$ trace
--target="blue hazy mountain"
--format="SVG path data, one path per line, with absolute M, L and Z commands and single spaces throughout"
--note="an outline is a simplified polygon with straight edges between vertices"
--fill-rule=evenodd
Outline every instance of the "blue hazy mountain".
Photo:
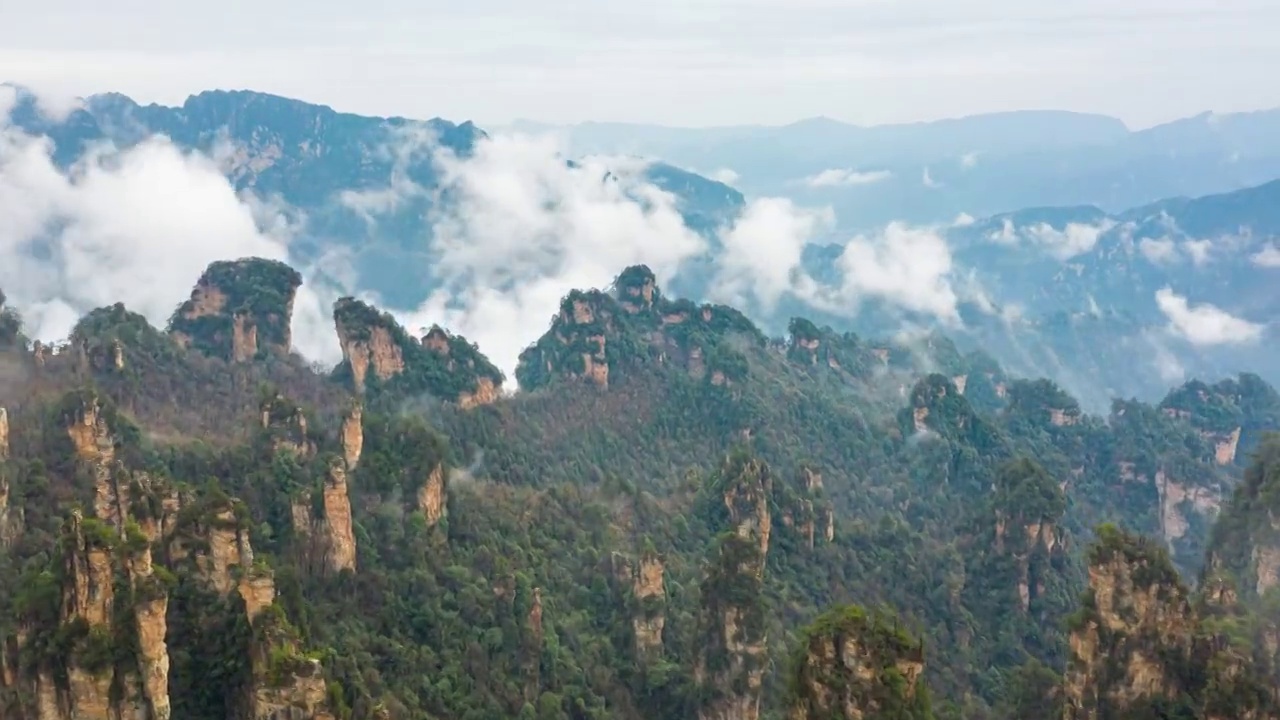
M 750 195 L 786 195 L 799 201 L 833 205 L 844 230 L 861 230 L 895 220 L 925 223 L 949 221 L 962 211 L 977 218 L 1027 207 L 1093 205 L 1113 213 L 1168 197 L 1205 195 L 1257 185 L 1280 176 L 1280 110 L 1222 115 L 1209 113 L 1134 132 L 1117 119 L 1098 115 L 1051 111 L 1005 112 L 931 122 L 862 127 L 820 117 L 777 127 L 676 128 L 593 122 L 559 128 L 524 121 L 515 125 L 563 132 L 575 152 L 624 152 L 655 157 L 705 173 L 728 169 L 736 175 L 735 185 Z M 831 171 L 855 171 L 844 179 Z
M 32 134 L 48 136 L 53 143 L 55 162 L 68 167 L 93 143 L 108 138 L 123 148 L 156 134 L 168 136 L 177 146 L 211 155 L 238 190 L 251 190 L 264 199 L 276 198 L 305 218 L 306 230 L 292 247 L 304 262 L 337 245 L 348 250 L 363 287 L 376 290 L 393 307 L 410 307 L 421 301 L 428 289 L 422 285 L 422 271 L 432 259 L 425 251 L 430 225 L 425 219 L 435 201 L 439 177 L 431 152 L 442 147 L 466 158 L 485 132 L 470 122 L 456 123 L 438 118 L 423 121 L 397 117 L 372 117 L 338 112 L 327 106 L 251 91 L 206 91 L 190 97 L 180 106 L 142 105 L 119 93 L 92 96 L 60 123 L 43 117 L 32 94 L 21 91 L 10 122 Z M 738 190 L 670 165 L 655 162 L 646 169 L 647 180 L 677 196 L 677 205 L 689 227 L 708 231 L 730 219 L 745 202 Z M 385 190 L 395 181 L 411 189 L 383 208 L 362 210 L 340 200 L 345 193 Z
M 1060 112 L 1023 112 L 865 129 L 822 118 L 778 128 L 747 127 L 688 130 L 636 125 L 589 124 L 566 129 L 576 152 L 628 153 L 663 158 L 647 167 L 647 179 L 674 194 L 687 224 L 710 238 L 711 256 L 693 261 L 669 285 L 694 298 L 704 294 L 714 264 L 715 230 L 732 221 L 747 202 L 740 190 L 684 168 L 733 169 L 746 189 L 779 193 L 803 203 L 832 204 L 847 226 L 874 226 L 890 220 L 933 221 L 953 248 L 954 277 L 966 279 L 961 293 L 964 327 L 943 329 L 964 347 L 986 349 L 1015 374 L 1056 379 L 1091 408 L 1104 407 L 1114 395 L 1157 397 L 1183 376 L 1220 377 L 1248 369 L 1280 384 L 1280 358 L 1272 350 L 1280 308 L 1280 181 L 1280 141 L 1280 113 L 1203 115 L 1135 133 L 1113 118 Z M 418 136 L 466 157 L 486 133 L 470 122 L 368 117 L 264 93 L 211 91 L 192 96 L 179 107 L 141 105 L 119 94 L 97 95 L 58 123 L 43 117 L 30 96 L 22 95 L 9 120 L 29 132 L 49 136 L 57 163 L 70 166 L 92 142 L 108 138 L 124 146 L 161 133 L 182 147 L 210 154 L 237 188 L 275 199 L 305 218 L 306 230 L 292 247 L 304 261 L 336 246 L 349 250 L 359 289 L 377 291 L 389 307 L 413 307 L 430 291 L 427 214 L 448 196 L 435 193 L 438 169 Z M 1206 303 L 1265 328 L 1259 342 L 1198 346 L 1172 334 L 1155 294 L 1167 287 L 1193 305 Z M 786 296 L 776 307 L 753 318 L 780 335 L 792 314 L 809 316 L 840 329 L 878 336 L 908 327 L 935 328 L 933 321 L 881 303 L 865 302 L 854 317 L 822 313 Z M 344 193 L 389 188 L 399 178 L 420 189 L 379 210 L 376 223 L 341 199 Z M 841 245 L 824 241 L 806 249 L 807 271 L 828 282 Z M 795 180 L 839 169 L 816 188 Z M 983 219 L 951 223 L 960 211 Z M 526 122 L 517 129 L 548 130 Z

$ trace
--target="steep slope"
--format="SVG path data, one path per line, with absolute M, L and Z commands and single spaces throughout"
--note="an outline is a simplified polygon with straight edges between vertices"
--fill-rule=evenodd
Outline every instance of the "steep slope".
M 32 380 L 1 388 L 0 572 L 21 581 L 0 586 L 4 716 L 106 718 L 125 712 L 160 717 L 164 687 L 172 717 L 213 720 L 272 717 L 410 720 L 445 717 L 592 718 L 704 717 L 775 720 L 790 713 L 897 706 L 912 717 L 995 718 L 1007 697 L 1040 697 L 1044 675 L 1068 670 L 1069 646 L 1062 622 L 1085 583 L 1079 553 L 1100 516 L 1158 530 L 1166 512 L 1158 470 L 1179 483 L 1184 532 L 1169 542 L 1192 571 L 1205 550 L 1196 497 L 1232 492 L 1235 464 L 1218 464 L 1207 410 L 1122 403 L 1109 419 L 1091 416 L 1051 382 L 1009 379 L 988 356 L 962 354 L 942 335 L 901 342 L 868 340 L 796 318 L 787 338 L 769 339 L 735 309 L 668 298 L 645 267 L 631 267 L 609 289 L 574 291 L 516 371 L 526 389 L 477 409 L 462 400 L 489 366 L 477 348 L 441 328 L 415 340 L 388 316 L 347 298 L 334 311 L 349 358 L 335 374 L 316 374 L 291 355 L 234 352 L 234 344 L 184 346 L 119 305 L 84 317 L 67 347 L 7 349 L 3 360 Z M 863 623 L 815 621 L 827 607 L 892 606 L 900 622 L 868 613 Z M 1219 390 L 1235 409 L 1269 396 L 1266 385 L 1233 381 Z M 827 653 L 856 635 L 865 653 Z M 863 677 L 871 665 L 885 671 L 880 682 Z M 787 657 L 818 658 L 797 671 Z
M 1207 718 L 1272 718 L 1280 716 L 1280 708 L 1264 664 L 1257 663 L 1248 647 L 1241 648 L 1216 635 L 1200 614 L 1163 550 L 1137 537 L 1127 535 L 1112 526 L 1103 526 L 1089 556 L 1090 585 L 1080 612 L 1072 619 L 1071 658 L 1064 681 L 1065 699 L 1064 719 L 1106 718 L 1202 717 Z
M 108 140 L 123 149 L 161 136 L 183 151 L 197 151 L 210 157 L 238 191 L 250 192 L 298 224 L 299 236 L 289 249 L 296 259 L 309 262 L 338 251 L 353 266 L 359 290 L 374 292 L 393 307 L 416 307 L 435 287 L 425 282 L 421 268 L 432 267 L 432 219 L 452 208 L 457 190 L 441 193 L 445 158 L 468 158 L 488 136 L 471 122 L 363 116 L 335 111 L 330 107 L 259 92 L 211 90 L 192 95 L 180 106 L 142 105 L 119 93 L 89 96 L 81 108 L 56 122 L 42 115 L 34 95 L 21 91 L 10 120 L 17 129 L 50 139 L 54 160 L 64 168 L 83 158 L 94 144 Z M 640 175 L 656 187 L 672 193 L 676 207 L 690 227 L 706 234 L 737 214 L 745 202 L 741 194 L 725 185 L 667 164 L 653 162 Z

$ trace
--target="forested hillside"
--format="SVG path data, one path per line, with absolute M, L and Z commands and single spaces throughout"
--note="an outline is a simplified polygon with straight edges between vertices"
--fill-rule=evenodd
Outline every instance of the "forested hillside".
M 315 372 L 290 348 L 289 321 L 299 277 L 281 263 L 245 258 L 212 265 L 163 330 L 118 304 L 86 315 L 62 348 L 27 342 L 17 313 L 0 307 L 0 719 L 26 720 L 316 718 L 589 720 L 847 718 L 1275 718 L 1277 539 L 1280 397 L 1255 375 L 1187 383 L 1157 405 L 1117 399 L 1106 417 L 1090 415 L 1051 381 L 1008 377 L 991 357 L 961 353 L 941 334 L 903 344 L 839 333 L 795 317 L 785 338 L 770 338 L 735 308 L 666 297 L 646 266 L 624 268 L 612 287 L 570 292 L 543 337 L 524 351 L 514 378 L 505 377 L 472 342 L 438 326 L 418 339 L 376 308 L 346 297 L 332 309 L 344 359 L 332 372 Z

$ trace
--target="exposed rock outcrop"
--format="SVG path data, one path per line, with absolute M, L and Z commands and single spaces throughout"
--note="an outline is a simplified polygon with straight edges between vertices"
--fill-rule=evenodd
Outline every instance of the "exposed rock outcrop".
M 362 422 L 363 416 L 361 406 L 357 404 L 352 406 L 348 413 L 344 416 L 341 428 L 341 440 L 344 459 L 347 470 L 352 471 L 356 469 L 363 449 L 363 427 Z
M 171 714 L 168 687 L 169 658 L 165 640 L 167 599 L 166 588 L 153 577 L 150 554 L 145 538 L 133 535 L 123 540 L 103 522 L 74 513 L 64 525 L 60 560 L 61 600 L 57 612 L 58 632 L 69 644 L 69 654 L 60 662 L 62 672 L 55 672 L 51 661 L 20 678 L 11 668 L 5 671 L 4 686 L 26 685 L 30 706 L 18 705 L 15 709 L 18 718 L 29 717 L 39 720 L 115 720 L 119 718 L 169 719 Z M 125 658 L 118 638 L 136 635 L 137 643 Z M 21 632 L 16 641 L 21 646 L 30 635 Z M 40 630 L 48 638 L 49 627 Z
M 994 555 L 1012 564 L 1017 584 L 1016 588 L 1021 610 L 1025 613 L 1031 611 L 1033 603 L 1054 593 L 1049 593 L 1064 581 L 1067 559 L 1067 536 L 1061 525 L 1066 508 L 1066 499 L 1058 484 L 1037 464 L 1025 457 L 1002 465 L 997 473 L 992 501 L 994 509 Z M 969 568 L 974 582 L 980 583 L 994 571 L 980 565 Z M 1057 607 L 1051 614 L 1058 615 Z
M 748 360 L 729 338 L 733 337 L 763 348 L 765 337 L 739 311 L 723 306 L 699 305 L 687 300 L 668 301 L 656 286 L 653 273 L 646 266 L 633 266 L 620 273 L 611 291 L 575 290 L 565 296 L 548 332 L 521 354 L 516 376 L 522 388 L 537 389 L 559 379 L 585 383 L 604 391 L 617 382 L 620 376 L 642 366 L 675 368 L 715 386 L 731 386 L 745 378 L 749 368 Z
M 309 458 L 315 454 L 318 444 L 309 431 L 307 418 L 301 407 L 289 401 L 282 395 L 276 394 L 260 406 L 261 427 L 268 437 L 274 450 L 284 450 L 300 458 Z
M 344 359 L 341 371 L 348 373 L 352 387 L 358 393 L 366 393 L 375 381 L 379 390 L 392 387 L 398 392 L 410 395 L 424 392 L 457 403 L 466 410 L 498 400 L 504 376 L 472 343 L 435 325 L 419 341 L 410 336 L 391 316 L 349 296 L 337 301 L 334 306 L 334 320 Z
M 778 521 L 778 531 L 783 538 L 797 538 L 807 549 L 813 549 L 820 538 L 829 543 L 834 537 L 834 508 L 825 495 L 821 474 L 811 466 L 803 465 L 795 479 L 775 481 L 772 486 L 772 503 L 774 507 L 770 514 Z
M 1208 526 L 1216 515 L 1221 503 L 1221 495 L 1215 488 L 1187 485 L 1172 478 L 1165 471 L 1159 470 L 1154 478 L 1160 501 L 1161 534 L 1172 549 L 1173 543 L 1186 535 L 1193 515 L 1199 516 L 1199 520 Z
M 240 363 L 271 355 L 283 357 L 291 352 L 291 316 L 297 289 L 302 285 L 302 277 L 296 270 L 281 262 L 259 258 L 246 258 L 240 260 L 215 262 L 208 267 L 198 281 L 189 299 L 179 307 L 169 322 L 169 331 L 180 344 L 213 356 Z
M 321 530 L 324 546 L 324 567 L 328 573 L 335 574 L 343 570 L 356 570 L 356 542 L 354 534 L 351 506 L 348 493 L 347 476 L 343 461 L 336 458 L 330 466 L 323 490 L 324 517 Z
M 1228 637 L 1216 635 L 1205 622 L 1198 607 L 1192 603 L 1164 548 L 1142 538 L 1126 534 L 1111 526 L 1101 526 L 1089 556 L 1089 586 L 1081 612 L 1073 618 L 1069 643 L 1071 655 L 1064 678 L 1065 720 L 1099 720 L 1122 717 L 1179 716 L 1224 720 L 1231 718 L 1258 720 L 1274 718 L 1280 710 L 1263 666 L 1256 665 L 1248 649 L 1237 648 Z M 1211 606 L 1231 598 L 1212 582 L 1206 584 Z M 1224 704 L 1223 689 L 1231 688 Z
M 665 624 L 665 607 L 664 563 L 655 553 L 648 551 L 640 557 L 633 582 L 633 595 L 639 607 L 633 619 L 633 626 L 638 656 L 646 658 L 651 658 L 662 654 L 663 640 L 662 634 Z
M 930 719 L 928 692 L 923 685 L 924 656 L 923 645 L 898 627 L 896 618 L 872 615 L 855 605 L 826 612 L 805 630 L 801 646 L 793 662 L 788 720 L 862 720 L 866 718 L 901 718 L 905 720 Z
M 437 464 L 431 471 L 418 491 L 417 498 L 418 509 L 423 515 L 429 527 L 437 524 L 447 513 L 446 472 L 443 464 Z
M 1222 508 L 1209 548 L 1207 566 L 1211 572 L 1225 572 L 1237 582 L 1233 589 L 1243 601 L 1253 604 L 1280 585 L 1280 474 L 1280 434 L 1273 434 L 1264 438 L 1255 453 L 1253 461 L 1245 470 L 1243 480 L 1230 499 Z
M 721 534 L 711 549 L 702 586 L 702 606 L 699 622 L 699 641 L 702 648 L 695 664 L 694 680 L 702 689 L 703 700 L 698 710 L 700 720 L 756 720 L 759 716 L 762 686 L 767 664 L 765 604 L 761 591 L 771 528 L 770 499 L 772 480 L 770 468 L 758 459 L 739 453 L 727 458 L 713 482 L 712 489 L 726 507 L 729 530 Z
M 10 499 L 10 481 L 6 462 L 9 457 L 9 423 L 7 410 L 0 406 L 0 549 L 6 548 L 12 543 L 18 532 L 19 521 L 17 517 L 18 512 L 11 508 Z
M 727 460 L 722 470 L 722 500 L 728 511 L 729 519 L 735 532 L 741 539 L 758 544 L 759 564 L 752 570 L 758 575 L 763 574 L 764 560 L 767 555 L 772 527 L 769 497 L 773 489 L 773 481 L 769 466 L 757 458 L 738 456 Z
M 1202 436 L 1213 445 L 1215 462 L 1219 465 L 1232 465 L 1236 459 L 1242 428 L 1236 427 L 1228 433 L 1215 433 L 1203 432 Z

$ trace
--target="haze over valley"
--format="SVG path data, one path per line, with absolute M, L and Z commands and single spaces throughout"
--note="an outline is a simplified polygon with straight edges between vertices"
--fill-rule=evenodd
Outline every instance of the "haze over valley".
M 0 720 L 1193 720 L 1280 720 L 1280 98 L 1269 81 L 1280 14 L 1270 3 L 1144 2 L 1120 8 L 1089 0 L 1041 9 L 992 0 L 957 5 L 719 0 L 634 10 L 561 0 L 536 6 L 333 5 L 104 10 L 59 0 L 17 9 L 0 33 L 0 185 Z

